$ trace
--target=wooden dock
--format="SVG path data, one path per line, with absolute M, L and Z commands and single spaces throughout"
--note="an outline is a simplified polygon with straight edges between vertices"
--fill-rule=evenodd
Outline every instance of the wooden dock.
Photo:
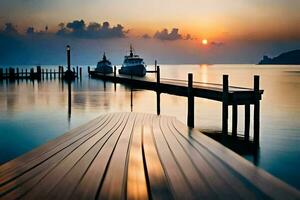
M 133 113 L 115 113 L 102 116 L 61 136 L 54 140 L 18 158 L 0 166 L 0 199 L 115 199 L 300 199 L 300 192 L 269 174 L 263 170 L 258 168 L 235 153 L 199 132 L 186 126 L 173 117 L 159 116 L 151 114 Z
M 259 76 L 254 76 L 254 87 L 250 88 L 231 86 L 229 84 L 229 79 L 228 75 L 223 75 L 223 83 L 221 84 L 197 82 L 193 81 L 193 74 L 190 73 L 187 80 L 178 80 L 162 78 L 160 76 L 160 68 L 158 65 L 155 71 L 150 71 L 156 73 L 156 80 L 151 80 L 137 77 L 117 75 L 116 67 L 114 67 L 114 74 L 102 74 L 95 71 L 91 71 L 88 67 L 88 72 L 91 77 L 115 83 L 126 84 L 132 88 L 142 89 L 155 91 L 157 95 L 157 114 L 160 115 L 160 94 L 163 93 L 186 97 L 188 98 L 187 113 L 187 125 L 190 127 L 194 127 L 194 97 L 209 99 L 215 101 L 222 102 L 222 132 L 224 135 L 228 135 L 228 107 L 232 105 L 232 129 L 231 133 L 234 138 L 237 138 L 238 116 L 238 106 L 245 106 L 245 115 L 244 126 L 245 128 L 243 137 L 245 141 L 254 143 L 256 147 L 259 147 L 260 123 L 260 102 L 264 90 L 261 90 L 259 84 Z M 250 125 L 251 105 L 253 105 L 253 123 L 254 129 L 253 138 L 250 138 Z

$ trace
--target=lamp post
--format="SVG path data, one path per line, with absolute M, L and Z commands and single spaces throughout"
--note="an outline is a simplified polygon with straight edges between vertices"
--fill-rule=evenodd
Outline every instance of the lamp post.
M 67 54 L 67 59 L 68 71 L 71 71 L 70 60 L 70 46 L 68 45 L 66 46 Z

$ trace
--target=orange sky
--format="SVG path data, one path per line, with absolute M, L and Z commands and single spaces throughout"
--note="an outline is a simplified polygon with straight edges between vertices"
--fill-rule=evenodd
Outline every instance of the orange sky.
M 77 19 L 83 19 L 88 22 L 94 21 L 99 22 L 108 21 L 112 24 L 122 24 L 125 28 L 130 30 L 130 35 L 140 35 L 146 33 L 152 35 L 158 30 L 165 28 L 170 29 L 174 27 L 178 28 L 182 34 L 190 34 L 194 37 L 199 38 L 208 38 L 212 40 L 241 39 L 267 39 L 286 40 L 300 38 L 300 1 L 290 0 L 237 0 L 233 1 L 229 0 L 212 0 L 208 1 L 204 0 L 154 0 L 150 1 L 132 0 L 112 0 L 108 1 L 100 0 L 54 0 L 50 1 L 42 0 L 18 0 L 12 1 L 6 0 L 2 0 L 0 4 L 0 22 L 3 23 L 8 21 L 18 24 L 19 28 L 24 29 L 29 26 L 34 26 L 41 29 L 47 24 L 51 30 L 56 31 L 58 22 L 68 22 Z

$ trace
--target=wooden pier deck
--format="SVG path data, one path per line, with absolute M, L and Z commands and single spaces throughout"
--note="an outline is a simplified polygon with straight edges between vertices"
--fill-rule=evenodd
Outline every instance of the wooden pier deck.
M 222 132 L 224 136 L 228 135 L 228 107 L 232 105 L 232 129 L 231 131 L 233 138 L 237 139 L 238 115 L 238 110 L 239 106 L 245 106 L 244 128 L 245 126 L 243 138 L 246 142 L 253 143 L 257 149 L 259 147 L 260 129 L 260 103 L 264 90 L 261 90 L 259 84 L 259 76 L 254 76 L 254 87 L 250 88 L 231 86 L 229 84 L 229 80 L 228 75 L 223 75 L 223 83 L 221 84 L 197 82 L 193 81 L 193 74 L 189 72 L 187 81 L 162 78 L 160 76 L 160 68 L 158 65 L 155 71 L 151 71 L 152 73 L 156 73 L 156 80 L 152 80 L 147 78 L 142 78 L 130 76 L 117 75 L 116 67 L 114 67 L 113 74 L 103 74 L 96 71 L 92 71 L 88 68 L 89 75 L 93 78 L 101 79 L 105 81 L 110 81 L 114 83 L 116 89 L 116 83 L 125 84 L 132 88 L 149 90 L 151 91 L 155 91 L 157 95 L 157 114 L 160 115 L 160 94 L 163 93 L 186 97 L 188 98 L 187 113 L 187 125 L 190 127 L 194 127 L 195 108 L 194 101 L 195 97 L 208 99 L 215 101 L 222 102 Z M 250 127 L 251 105 L 253 105 L 253 136 L 250 140 Z
M 197 131 L 187 127 L 173 117 L 159 116 L 151 114 L 133 113 L 115 113 L 102 116 L 61 136 L 54 140 L 12 161 L 0 166 L 0 199 L 300 199 L 300 192 L 262 170 L 256 167 L 235 153 Z

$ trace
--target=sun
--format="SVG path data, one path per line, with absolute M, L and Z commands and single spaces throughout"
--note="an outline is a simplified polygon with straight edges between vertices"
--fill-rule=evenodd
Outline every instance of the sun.
M 208 44 L 208 40 L 207 39 L 203 39 L 202 42 L 203 45 L 207 45 Z

